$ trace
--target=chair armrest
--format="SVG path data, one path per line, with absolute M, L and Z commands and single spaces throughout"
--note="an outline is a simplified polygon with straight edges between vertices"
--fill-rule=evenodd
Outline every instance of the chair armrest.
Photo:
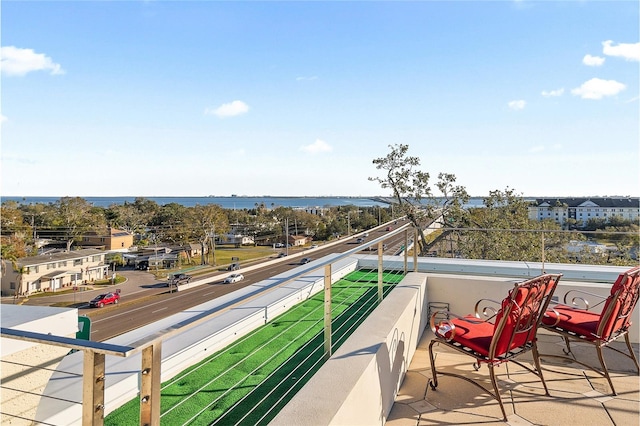
M 475 315 L 477 318 L 481 319 L 481 316 L 487 317 L 485 321 L 489 321 L 495 317 L 501 308 L 501 302 L 495 300 L 489 299 L 480 299 L 476 304 L 474 309 Z M 492 306 L 483 306 L 481 310 L 480 309 L 482 303 L 490 303 L 496 305 L 496 307 Z
M 554 327 L 558 324 L 560 320 L 560 316 L 559 312 L 552 308 L 548 309 L 543 313 L 543 317 L 546 318 L 552 318 L 552 316 L 548 314 L 553 312 L 555 319 L 554 323 L 545 323 L 543 320 L 541 323 L 542 326 Z
M 478 324 L 485 322 L 481 320 L 475 321 L 458 315 L 446 310 L 440 310 L 433 313 L 430 318 L 430 328 L 435 335 L 449 342 L 455 337 L 455 324 L 448 319 L 439 319 L 436 325 L 436 316 L 439 314 L 444 314 L 448 317 L 452 317 L 465 322 Z
M 563 300 L 564 304 L 569 304 L 568 299 L 569 295 L 574 294 L 579 294 L 572 297 L 569 303 L 573 306 L 578 307 L 577 301 L 581 302 L 585 310 L 589 310 L 592 307 L 598 306 L 606 300 L 606 297 L 601 296 L 596 294 L 580 290 L 571 290 L 565 294 Z M 599 299 L 600 301 L 594 305 L 590 306 L 589 300 L 579 295 L 584 295 Z

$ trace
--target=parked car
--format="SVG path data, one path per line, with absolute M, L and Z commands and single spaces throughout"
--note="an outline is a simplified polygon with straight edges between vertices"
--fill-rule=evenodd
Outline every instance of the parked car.
M 96 307 L 101 308 L 109 304 L 118 304 L 121 295 L 117 292 L 108 292 L 110 293 L 101 294 L 96 297 L 89 302 L 89 307 Z
M 192 278 L 193 277 L 184 273 L 177 273 L 179 274 L 174 274 L 169 277 L 167 284 L 167 286 L 184 284 L 185 283 L 189 283 Z
M 300 259 L 300 264 L 306 264 L 310 262 L 311 262 L 312 259 L 307 257 Z
M 277 248 L 283 248 L 284 246 L 284 244 L 282 243 L 276 243 L 275 246 Z
M 365 240 L 364 238 L 360 237 L 361 238 L 357 238 L 356 243 L 358 243 L 359 244 L 364 242 Z
M 231 263 L 227 268 L 228 271 L 232 271 L 239 270 L 240 266 L 239 263 Z
M 366 231 L 363 235 L 363 237 L 368 237 L 369 235 L 368 231 L 367 233 Z
M 280 258 L 286 257 L 288 255 L 284 252 L 280 252 L 277 257 Z
M 309 247 L 312 249 L 314 249 L 319 247 L 318 244 L 314 244 Z
M 244 278 L 245 277 L 241 274 L 231 274 L 222 282 L 225 283 L 235 283 L 243 280 Z

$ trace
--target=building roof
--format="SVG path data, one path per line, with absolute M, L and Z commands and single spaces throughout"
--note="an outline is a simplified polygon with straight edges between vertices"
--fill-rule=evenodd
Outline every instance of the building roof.
M 16 264 L 20 266 L 24 266 L 37 265 L 50 262 L 59 261 L 67 261 L 94 255 L 104 254 L 104 251 L 96 249 L 84 249 L 68 252 L 58 252 L 42 255 L 26 257 L 17 260 Z
M 566 205 L 569 207 L 579 207 L 584 205 L 601 207 L 616 208 L 640 208 L 640 197 L 572 197 L 570 198 L 538 198 L 532 201 L 537 206 L 549 206 Z

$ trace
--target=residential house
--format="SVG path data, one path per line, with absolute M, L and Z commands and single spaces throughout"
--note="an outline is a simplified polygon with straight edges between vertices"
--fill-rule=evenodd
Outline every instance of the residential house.
M 253 235 L 246 234 L 245 226 L 241 225 L 232 225 L 231 230 L 228 234 L 218 235 L 220 244 L 232 244 L 237 246 L 242 245 L 255 245 L 255 240 Z
M 1 292 L 3 296 L 26 296 L 34 293 L 46 291 L 54 291 L 73 286 L 98 280 L 109 278 L 109 265 L 105 263 L 105 251 L 94 249 L 84 249 L 67 252 L 59 252 L 22 258 L 12 262 L 2 260 L 2 267 Z
M 292 247 L 296 247 L 303 246 L 312 240 L 310 239 L 312 238 L 305 236 L 293 235 L 289 235 L 288 238 L 288 242 Z

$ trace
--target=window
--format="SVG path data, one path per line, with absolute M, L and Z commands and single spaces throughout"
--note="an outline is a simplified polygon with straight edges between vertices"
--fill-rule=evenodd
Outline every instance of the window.
M 82 259 L 75 259 L 73 262 L 73 266 L 81 266 L 83 263 Z
M 14 282 L 10 282 L 10 290 L 15 290 L 16 288 L 16 283 Z
M 101 258 L 101 256 L 99 255 L 95 256 L 92 256 L 91 261 L 94 262 L 100 262 Z
M 53 269 L 55 269 L 56 265 L 55 263 L 50 263 L 46 265 L 46 269 L 48 270 Z

